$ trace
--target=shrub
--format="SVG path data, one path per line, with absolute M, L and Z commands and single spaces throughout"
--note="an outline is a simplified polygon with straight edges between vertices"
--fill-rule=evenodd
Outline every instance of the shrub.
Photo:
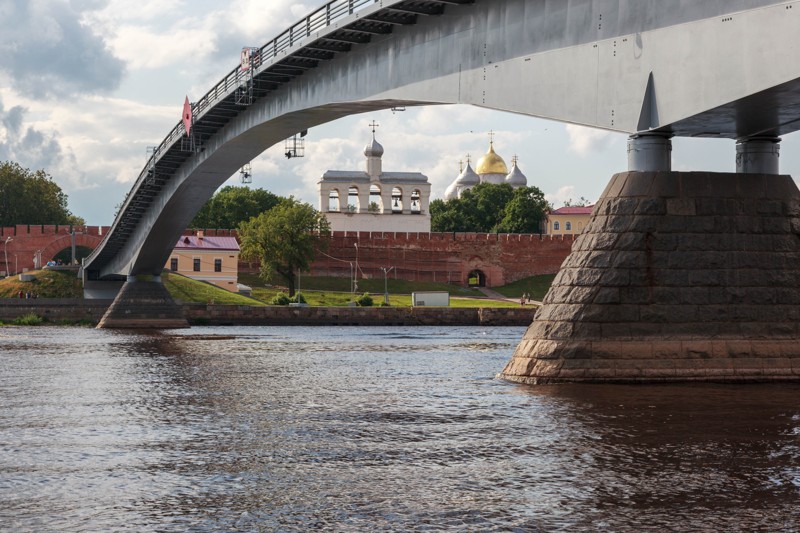
M 24 326 L 34 326 L 42 324 L 45 320 L 43 318 L 35 314 L 29 314 L 16 318 L 11 322 L 15 325 Z
M 303 293 L 297 292 L 294 297 L 290 299 L 290 302 L 303 304 L 307 303 L 306 300 L 302 294 Z
M 364 307 L 368 307 L 373 305 L 373 298 L 368 294 L 370 293 L 364 293 L 363 295 L 356 300 L 357 305 Z
M 271 300 L 271 304 L 274 305 L 289 305 L 290 301 L 290 300 L 289 296 L 285 293 L 279 293 Z

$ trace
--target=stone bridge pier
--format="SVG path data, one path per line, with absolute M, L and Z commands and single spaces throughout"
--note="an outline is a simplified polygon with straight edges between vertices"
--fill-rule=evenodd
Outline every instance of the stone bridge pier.
M 160 276 L 154 276 L 148 280 L 140 280 L 135 276 L 128 276 L 116 297 L 96 327 L 100 329 L 107 328 L 130 329 L 165 329 L 188 328 L 189 325 L 181 307 L 173 299 L 163 284 Z
M 670 139 L 644 135 L 629 142 L 629 171 L 614 175 L 595 207 L 589 224 L 576 240 L 526 334 L 500 376 L 510 381 L 534 384 L 569 382 L 772 381 L 800 381 L 800 192 L 790 176 L 778 174 L 778 138 L 746 139 L 737 142 L 737 173 L 673 172 L 669 167 Z

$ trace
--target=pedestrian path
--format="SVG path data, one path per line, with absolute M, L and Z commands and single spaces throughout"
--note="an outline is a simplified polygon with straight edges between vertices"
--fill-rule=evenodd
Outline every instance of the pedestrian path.
M 519 298 L 510 298 L 503 295 L 489 288 L 483 287 L 477 287 L 479 291 L 483 293 L 488 298 L 496 300 L 501 300 L 513 302 L 517 303 L 521 302 Z M 526 301 L 526 305 L 534 305 L 541 306 L 542 302 L 532 300 Z

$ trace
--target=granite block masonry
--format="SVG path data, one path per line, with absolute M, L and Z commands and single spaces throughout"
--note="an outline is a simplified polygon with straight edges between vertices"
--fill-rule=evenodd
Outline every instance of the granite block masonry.
M 790 176 L 691 172 L 628 172 L 615 175 L 599 200 L 583 233 L 578 237 L 531 324 L 500 377 L 519 383 L 720 381 L 725 382 L 800 381 L 800 192 Z
M 117 296 L 96 327 L 100 328 L 157 329 L 189 328 L 188 322 L 184 315 L 182 307 L 175 303 L 168 291 L 160 281 L 147 281 L 129 280 L 122 287 Z

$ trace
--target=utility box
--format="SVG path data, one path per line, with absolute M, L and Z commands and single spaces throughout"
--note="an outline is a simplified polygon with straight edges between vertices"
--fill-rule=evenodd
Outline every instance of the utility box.
M 412 306 L 415 307 L 427 306 L 442 307 L 449 307 L 449 300 L 450 296 L 448 292 L 444 291 L 432 291 L 428 292 L 412 292 Z

